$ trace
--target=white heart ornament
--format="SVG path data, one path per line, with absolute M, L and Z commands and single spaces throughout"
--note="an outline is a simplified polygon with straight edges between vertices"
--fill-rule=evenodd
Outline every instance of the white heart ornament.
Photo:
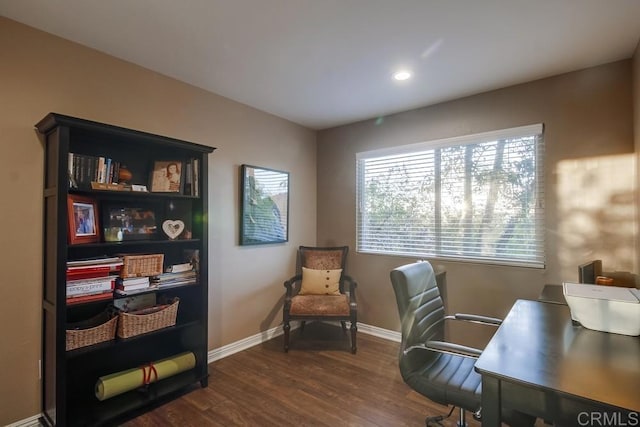
M 166 235 L 172 240 L 177 238 L 185 229 L 185 225 L 183 221 L 179 220 L 167 220 L 162 223 L 162 228 Z

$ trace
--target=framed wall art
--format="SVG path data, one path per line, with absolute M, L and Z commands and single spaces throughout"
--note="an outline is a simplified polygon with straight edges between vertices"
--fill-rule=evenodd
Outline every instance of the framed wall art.
M 273 169 L 241 164 L 241 194 L 240 245 L 253 245 L 288 242 L 289 190 L 289 173 Z
M 67 200 L 68 222 L 68 236 L 69 244 L 95 243 L 100 241 L 100 231 L 98 223 L 98 208 L 96 200 L 91 198 L 77 195 L 68 195 Z

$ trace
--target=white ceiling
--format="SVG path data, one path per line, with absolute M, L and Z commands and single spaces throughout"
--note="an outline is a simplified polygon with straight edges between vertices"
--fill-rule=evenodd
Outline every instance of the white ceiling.
M 155 0 L 0 0 L 1 15 L 112 55 L 314 129 L 320 129 L 420 107 L 481 92 L 631 57 L 640 38 L 640 0 Z M 400 67 L 410 68 L 415 76 L 402 84 L 391 79 L 392 73 Z

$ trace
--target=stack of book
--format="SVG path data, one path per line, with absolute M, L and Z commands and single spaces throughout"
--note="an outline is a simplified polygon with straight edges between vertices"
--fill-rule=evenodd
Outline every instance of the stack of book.
M 116 276 L 119 272 L 123 264 L 122 260 L 117 257 L 102 257 L 89 259 L 72 261 L 67 262 L 66 283 L 66 301 L 69 305 L 80 303 L 102 300 L 112 299 Z
M 145 292 L 155 288 L 155 285 L 152 286 L 151 282 L 149 277 L 145 276 L 142 277 L 118 278 L 116 282 L 116 288 L 115 292 L 121 295 L 131 295 L 136 293 Z
M 199 196 L 199 160 L 194 158 L 187 161 L 185 165 L 185 177 L 184 194 L 188 195 Z
M 197 283 L 197 273 L 189 262 L 184 264 L 180 264 L 174 265 L 166 270 L 168 271 L 152 278 L 152 282 L 158 286 L 158 288 L 165 288 L 175 286 L 188 285 Z
M 107 188 L 107 184 L 118 183 L 119 172 L 121 167 L 120 163 L 108 158 L 77 154 L 78 153 L 69 153 L 68 158 L 70 188 L 89 188 L 94 184 L 104 184 L 106 187 L 97 187 L 97 189 L 117 189 L 115 188 Z

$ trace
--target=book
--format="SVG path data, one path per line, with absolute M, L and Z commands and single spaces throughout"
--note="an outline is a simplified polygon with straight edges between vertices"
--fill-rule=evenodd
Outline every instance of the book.
M 152 283 L 156 284 L 160 287 L 174 286 L 177 285 L 193 284 L 197 283 L 198 279 L 197 273 L 194 270 L 175 273 L 164 273 L 160 275 L 153 278 Z
M 188 263 L 176 264 L 173 265 L 167 268 L 167 272 L 170 273 L 176 273 L 189 271 L 193 270 L 193 266 L 189 261 Z
M 88 258 L 77 260 L 67 261 L 67 268 L 92 265 L 95 266 L 106 264 L 122 264 L 122 258 L 115 256 L 98 256 L 100 257 Z
M 67 305 L 71 305 L 75 304 L 91 302 L 95 301 L 108 300 L 113 299 L 113 292 L 106 292 L 104 293 L 96 294 L 79 296 L 66 299 Z
M 185 166 L 185 177 L 184 194 L 187 195 L 192 195 L 193 193 L 193 170 L 192 159 L 188 160 Z
M 198 197 L 199 195 L 199 163 L 198 159 L 193 159 L 193 188 L 192 195 Z
M 147 289 L 150 287 L 149 283 L 144 283 L 146 284 L 137 284 L 124 286 L 122 285 L 117 285 L 116 288 L 117 289 L 125 291 L 129 291 Z
M 116 191 L 131 191 L 131 186 L 129 185 L 117 183 L 104 183 L 93 181 L 91 183 L 91 188 L 95 190 Z
M 145 292 L 149 292 L 157 289 L 159 287 L 155 285 L 150 285 L 140 289 L 124 289 L 116 288 L 114 292 L 118 295 L 125 296 L 130 296 L 143 293 Z
M 97 278 L 102 278 L 106 277 L 110 275 L 110 273 L 119 271 L 119 266 L 115 266 L 104 265 L 100 266 L 75 267 L 67 269 L 66 275 L 67 281 L 74 280 Z
M 117 278 L 117 285 L 120 286 L 130 286 L 142 284 L 146 284 L 148 285 L 150 281 L 149 277 L 145 276 L 143 277 L 121 278 Z
M 66 284 L 69 288 L 77 285 L 81 285 L 99 283 L 105 282 L 110 283 L 116 280 L 118 276 L 109 276 L 89 278 L 71 280 L 67 280 Z
M 67 282 L 66 291 L 67 297 L 79 296 L 80 295 L 88 295 L 113 291 L 115 280 L 110 278 L 102 279 L 90 279 Z

